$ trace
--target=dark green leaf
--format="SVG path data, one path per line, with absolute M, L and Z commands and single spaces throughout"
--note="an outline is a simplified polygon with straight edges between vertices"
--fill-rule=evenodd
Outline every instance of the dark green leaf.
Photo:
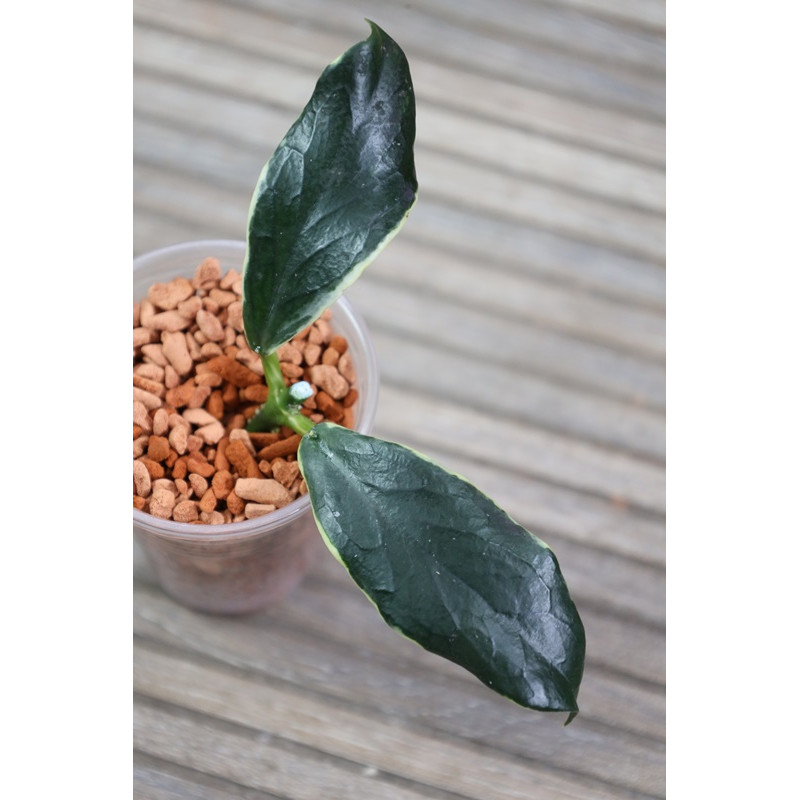
M 471 484 L 409 449 L 324 422 L 302 438 L 298 456 L 317 523 L 328 545 L 391 626 L 429 650 L 463 666 L 496 691 L 522 705 L 542 710 L 577 712 L 577 695 L 583 671 L 585 647 L 584 629 L 551 549 L 513 520 Z
M 263 170 L 251 202 L 243 283 L 245 333 L 250 346 L 258 352 L 270 353 L 311 322 L 351 284 L 401 227 L 415 201 L 417 186 L 413 154 L 415 134 L 415 101 L 407 61 L 400 47 L 372 22 L 370 37 L 349 49 L 323 72 L 308 104 Z

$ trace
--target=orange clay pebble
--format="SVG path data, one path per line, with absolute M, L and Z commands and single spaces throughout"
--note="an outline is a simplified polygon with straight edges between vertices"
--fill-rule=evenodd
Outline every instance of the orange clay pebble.
M 234 440 L 229 442 L 225 452 L 225 455 L 237 473 L 242 476 L 252 478 L 260 477 L 261 473 L 258 469 L 257 462 L 245 444 L 240 440 Z
M 266 514 L 276 509 L 276 506 L 269 504 L 246 503 L 244 511 L 245 517 L 248 519 L 252 519 Z
M 240 388 L 250 385 L 263 383 L 263 377 L 239 362 L 233 358 L 223 355 L 214 358 L 207 362 L 209 370 L 217 373 L 226 381 Z
M 285 458 L 286 456 L 296 454 L 301 438 L 297 433 L 286 438 L 278 441 L 261 449 L 258 453 L 258 458 L 270 461 L 276 458 Z
M 242 514 L 244 512 L 245 504 L 244 500 L 239 497 L 233 490 L 226 498 L 226 504 L 229 511 L 235 516 Z
M 351 388 L 347 395 L 342 399 L 342 404 L 345 408 L 349 408 L 353 406 L 357 400 L 359 395 L 357 389 Z
M 214 285 L 218 283 L 221 277 L 221 266 L 219 260 L 213 257 L 208 257 L 201 262 L 196 269 L 192 281 L 192 286 L 196 289 L 210 289 Z
M 289 489 L 299 474 L 299 464 L 296 462 L 289 462 L 279 458 L 272 463 L 272 471 L 274 478 Z
M 156 283 L 151 286 L 147 293 L 147 298 L 154 306 L 163 310 L 169 310 L 176 309 L 178 305 L 194 294 L 194 289 L 187 279 L 181 277 L 177 277 L 168 283 Z
M 154 516 L 165 519 L 170 519 L 175 505 L 175 495 L 167 489 L 162 487 L 158 487 L 153 490 L 149 505 L 149 512 Z
M 214 390 L 210 394 L 205 406 L 206 410 L 217 420 L 222 420 L 225 408 L 222 392 L 218 390 Z
M 331 346 L 329 346 L 322 354 L 321 360 L 322 364 L 333 366 L 336 366 L 340 358 L 340 352 Z
M 351 385 L 355 383 L 355 371 L 352 363 L 352 359 L 349 353 L 344 353 L 340 358 L 337 365 L 338 371 L 347 382 L 347 383 Z
M 249 438 L 255 450 L 259 450 L 268 445 L 277 442 L 281 438 L 280 433 L 274 432 L 253 432 L 249 434 Z
M 169 415 L 165 408 L 158 408 L 154 413 L 152 422 L 153 428 L 153 434 L 160 436 L 164 436 L 169 430 Z
M 277 481 L 273 479 L 240 478 L 236 482 L 234 490 L 235 494 L 244 500 L 264 504 L 271 504 L 277 507 L 282 507 L 290 502 L 291 498 L 287 489 Z
M 148 446 L 147 453 L 148 457 L 154 461 L 158 462 L 168 458 L 170 448 L 168 440 L 162 436 L 150 435 L 148 442 Z
M 184 454 L 187 450 L 189 433 L 185 426 L 177 425 L 169 432 L 168 439 L 169 445 L 180 455 Z
M 175 505 L 172 516 L 175 521 L 184 522 L 193 522 L 198 519 L 199 515 L 197 504 L 190 500 L 184 500 Z
M 347 340 L 343 337 L 339 335 L 334 335 L 330 341 L 330 347 L 331 347 L 338 351 L 340 355 L 345 353 L 348 349 L 348 344 Z
M 243 443 L 251 455 L 255 455 L 255 449 L 248 432 L 242 429 L 232 430 L 229 436 L 229 442 L 239 441 Z
M 135 494 L 143 498 L 147 497 L 151 493 L 152 484 L 149 472 L 144 464 L 140 461 L 133 461 L 133 477 Z
M 189 472 L 193 472 L 204 477 L 210 477 L 214 474 L 215 468 L 200 455 L 196 453 L 193 453 L 186 457 L 186 466 Z
M 228 471 L 231 465 L 225 454 L 229 441 L 227 438 L 223 437 L 218 444 L 218 446 L 214 456 L 214 466 L 217 471 Z
M 350 385 L 334 365 L 318 364 L 310 368 L 311 382 L 326 391 L 332 398 L 337 400 L 343 398 L 350 389 Z
M 144 456 L 136 460 L 145 467 L 151 479 L 156 480 L 164 477 L 164 468 L 157 462 Z
M 154 380 L 144 377 L 140 375 L 134 374 L 132 382 L 134 386 L 154 395 L 160 398 L 163 398 L 165 394 L 165 388 L 163 384 Z
M 190 473 L 188 477 L 188 482 L 196 497 L 202 497 L 208 489 L 208 481 L 200 475 L 196 473 Z
M 235 484 L 235 480 L 229 471 L 218 471 L 212 478 L 211 486 L 215 496 L 219 500 L 224 500 L 233 489 Z
M 262 404 L 266 401 L 268 394 L 268 388 L 263 382 L 260 384 L 254 384 L 243 388 L 240 392 L 242 399 L 250 402 Z
M 308 366 L 313 366 L 317 364 L 320 358 L 322 350 L 319 344 L 313 344 L 309 343 L 305 347 L 303 351 L 305 361 Z
M 223 437 L 225 433 L 225 429 L 221 422 L 217 420 L 197 429 L 196 434 L 202 441 L 209 445 L 218 443 Z
M 212 489 L 210 487 L 202 496 L 198 505 L 201 512 L 209 513 L 215 510 L 217 502 L 217 499 Z

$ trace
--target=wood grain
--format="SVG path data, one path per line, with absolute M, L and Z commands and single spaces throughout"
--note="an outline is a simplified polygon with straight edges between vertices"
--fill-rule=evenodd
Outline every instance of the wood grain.
M 159 651 L 143 643 L 138 647 L 134 667 L 134 686 L 139 692 L 145 685 L 150 698 L 181 706 L 213 720 L 219 719 L 252 731 L 249 743 L 229 741 L 223 730 L 215 730 L 212 720 L 203 727 L 212 729 L 210 738 L 196 725 L 184 724 L 178 732 L 168 730 L 158 737 L 159 728 L 180 717 L 154 714 L 158 720 L 147 725 L 148 736 L 156 735 L 157 750 L 196 768 L 201 763 L 256 788 L 297 792 L 303 797 L 404 797 L 359 785 L 356 775 L 336 775 L 339 760 L 353 764 L 367 764 L 379 772 L 421 786 L 447 790 L 475 800 L 494 798 L 528 798 L 529 787 L 535 785 L 552 798 L 613 797 L 613 793 L 576 774 L 566 776 L 550 768 L 508 756 L 500 752 L 487 753 L 466 741 L 455 742 L 415 728 L 411 736 L 397 719 L 367 714 L 362 706 L 355 709 L 289 686 L 263 682 L 253 675 Z M 254 747 L 257 732 L 266 728 L 274 735 L 331 758 L 318 758 L 323 766 L 315 773 L 315 764 L 307 757 L 300 763 L 279 747 Z M 134 741 L 145 752 L 151 740 L 144 736 Z M 302 774 L 302 779 L 290 783 L 292 774 Z M 150 712 L 144 708 L 139 712 L 147 717 Z

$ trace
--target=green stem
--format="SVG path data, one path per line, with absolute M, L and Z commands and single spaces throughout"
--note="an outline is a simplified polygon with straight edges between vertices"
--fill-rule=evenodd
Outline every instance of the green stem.
M 292 400 L 282 372 L 277 354 L 273 352 L 261 357 L 265 378 L 269 391 L 267 400 L 247 424 L 246 429 L 251 432 L 255 432 L 273 429 L 284 425 L 290 428 L 302 436 L 313 428 L 315 423 L 299 412 L 299 408 Z

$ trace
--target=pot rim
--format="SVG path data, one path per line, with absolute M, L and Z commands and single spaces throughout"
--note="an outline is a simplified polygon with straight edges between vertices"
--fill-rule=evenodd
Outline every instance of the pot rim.
M 305 494 L 283 507 L 253 519 L 216 525 L 201 523 L 188 523 L 162 519 L 133 508 L 133 525 L 145 532 L 170 540 L 202 542 L 212 540 L 247 540 L 281 528 L 299 518 L 311 509 L 309 495 Z M 338 318 L 346 321 L 355 333 L 355 338 L 348 332 L 348 342 L 358 341 L 358 348 L 364 353 L 366 386 L 372 390 L 363 392 L 360 383 L 359 411 L 354 429 L 366 434 L 371 431 L 377 409 L 377 397 L 379 378 L 377 358 L 369 330 L 364 319 L 347 298 L 340 296 L 332 305 L 334 328 Z M 246 247 L 245 241 L 231 239 L 203 239 L 174 244 L 143 253 L 133 259 L 133 271 L 141 270 L 165 258 L 202 254 L 200 258 L 226 251 L 229 257 L 238 253 L 244 258 Z

